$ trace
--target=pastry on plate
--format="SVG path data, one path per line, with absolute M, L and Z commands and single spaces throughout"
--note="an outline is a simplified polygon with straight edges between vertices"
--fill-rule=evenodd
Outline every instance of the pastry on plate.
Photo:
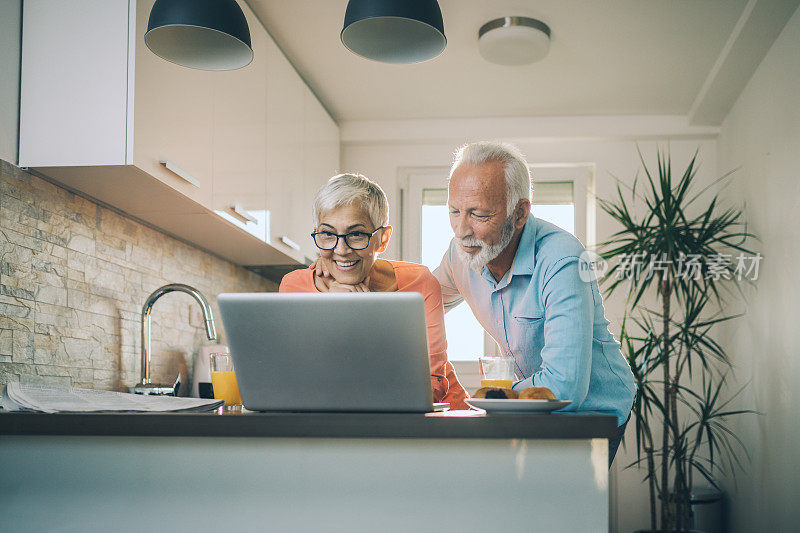
M 519 392 L 518 399 L 535 399 L 552 400 L 556 400 L 555 396 L 549 388 L 543 387 L 529 387 Z
M 471 397 L 475 398 L 498 399 L 518 399 L 518 393 L 512 389 L 501 387 L 484 387 L 477 390 L 475 394 Z

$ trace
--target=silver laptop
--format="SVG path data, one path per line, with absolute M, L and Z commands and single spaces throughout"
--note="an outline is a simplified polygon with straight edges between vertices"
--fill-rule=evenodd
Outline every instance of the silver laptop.
M 217 296 L 227 340 L 231 353 L 244 406 L 250 411 L 432 412 L 430 372 L 423 297 L 416 293 L 317 294 L 310 293 L 228 293 Z

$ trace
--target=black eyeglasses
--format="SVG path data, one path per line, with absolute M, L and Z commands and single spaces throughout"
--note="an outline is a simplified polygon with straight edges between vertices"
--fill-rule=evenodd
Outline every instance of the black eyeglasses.
M 344 238 L 345 244 L 353 250 L 361 250 L 368 247 L 371 237 L 380 230 L 386 228 L 382 226 L 370 233 L 358 231 L 350 232 L 346 234 L 338 234 L 328 231 L 323 231 L 315 232 L 311 234 L 316 246 L 320 249 L 325 250 L 333 250 L 338 244 L 340 238 Z

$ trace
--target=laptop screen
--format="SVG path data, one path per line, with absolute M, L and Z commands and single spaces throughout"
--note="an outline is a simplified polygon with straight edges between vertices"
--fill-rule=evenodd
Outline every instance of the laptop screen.
M 430 376 L 423 297 L 417 293 L 394 293 L 323 294 L 315 293 L 221 293 L 218 298 L 226 340 L 230 348 L 244 405 L 247 409 L 267 411 L 331 411 L 426 412 L 432 410 Z

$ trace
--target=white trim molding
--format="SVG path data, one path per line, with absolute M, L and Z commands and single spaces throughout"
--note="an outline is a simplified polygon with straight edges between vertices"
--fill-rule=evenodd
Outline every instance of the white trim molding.
M 690 125 L 687 117 L 682 115 L 656 115 L 652 116 L 586 116 L 564 117 L 531 117 L 432 119 L 385 121 L 345 121 L 340 123 L 341 145 L 402 144 L 425 144 L 433 142 L 458 143 L 474 140 L 500 138 L 512 142 L 551 142 L 555 140 L 624 140 L 717 138 L 720 127 Z

